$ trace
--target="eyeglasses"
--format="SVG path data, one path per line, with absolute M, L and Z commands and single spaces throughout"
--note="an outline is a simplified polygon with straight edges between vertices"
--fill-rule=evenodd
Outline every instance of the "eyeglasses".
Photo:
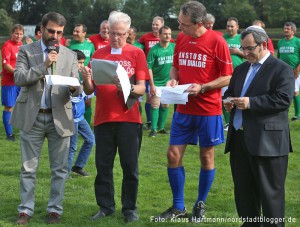
M 53 35 L 56 33 L 58 35 L 62 35 L 63 33 L 63 31 L 59 31 L 52 29 L 45 28 L 48 32 L 49 33 Z
M 195 25 L 195 23 L 188 25 L 181 23 L 177 18 L 177 21 L 179 25 L 180 26 L 186 28 L 188 28 L 194 25 Z
M 257 48 L 256 47 L 260 45 L 260 44 L 255 45 L 257 46 L 253 46 L 243 47 L 241 45 L 240 50 L 243 51 L 253 51 Z
M 114 37 L 116 36 L 119 37 L 124 37 L 127 33 L 128 32 L 123 33 L 111 32 L 109 32 L 109 36 L 110 35 Z

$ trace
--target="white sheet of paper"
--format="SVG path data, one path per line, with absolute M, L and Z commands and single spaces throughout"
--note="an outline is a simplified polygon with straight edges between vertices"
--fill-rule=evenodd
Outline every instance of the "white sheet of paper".
M 126 103 L 129 95 L 130 95 L 130 91 L 131 87 L 127 72 L 126 71 L 122 66 L 116 62 L 107 60 L 96 59 L 92 59 L 91 63 L 92 69 L 92 73 L 94 81 L 97 85 L 103 84 L 114 84 L 114 76 L 118 75 L 122 89 L 125 103 Z
M 130 91 L 131 87 L 127 72 L 126 71 L 123 67 L 119 64 L 117 68 L 116 72 L 120 81 L 120 82 L 122 89 L 125 103 L 126 103 L 129 96 L 130 95 Z
M 73 77 L 69 77 L 57 75 L 45 75 L 47 85 L 59 85 L 70 86 L 79 87 L 80 85 L 79 80 L 77 78 Z
M 94 81 L 97 85 L 102 84 L 114 84 L 113 81 L 113 77 L 118 74 L 116 72 L 116 71 L 118 67 L 118 63 L 113 61 L 97 59 L 92 59 L 91 64 L 92 70 L 92 74 Z
M 186 89 L 192 85 L 190 84 L 186 84 L 182 85 L 177 85 L 173 88 L 174 87 L 168 86 L 162 87 L 162 90 L 166 90 L 172 93 L 181 94 L 183 94 Z
M 156 87 L 157 93 L 156 95 L 161 98 L 161 103 L 164 104 L 186 104 L 188 101 L 188 97 L 189 93 L 184 91 L 192 84 L 186 84 L 182 85 L 178 85 L 173 88 L 173 87 L 170 86 Z
M 232 98 L 230 97 L 227 98 L 222 101 L 225 103 L 227 103 L 232 101 Z
M 188 101 L 188 97 L 189 93 L 178 94 L 174 93 L 164 90 L 162 92 L 161 99 L 161 103 L 164 104 L 186 104 Z

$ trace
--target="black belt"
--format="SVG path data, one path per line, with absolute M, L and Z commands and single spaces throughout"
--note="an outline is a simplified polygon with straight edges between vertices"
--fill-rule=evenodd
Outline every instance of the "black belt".
M 44 114 L 48 113 L 52 113 L 52 109 L 39 109 L 39 113 L 44 113 Z

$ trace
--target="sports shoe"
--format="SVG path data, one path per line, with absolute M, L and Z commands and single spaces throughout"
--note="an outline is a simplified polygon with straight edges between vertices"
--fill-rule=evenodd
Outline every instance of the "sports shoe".
M 8 136 L 7 135 L 6 140 L 14 142 L 15 140 L 15 136 L 12 134 Z
M 228 131 L 229 124 L 228 123 L 224 125 L 224 131 Z
M 160 129 L 159 128 L 158 133 L 163 134 L 170 134 L 164 129 Z
M 86 177 L 92 176 L 88 173 L 83 169 L 79 167 L 75 166 L 73 166 L 71 170 L 73 173 Z
M 197 223 L 202 222 L 205 217 L 206 207 L 206 205 L 201 201 L 199 201 L 196 207 L 193 208 L 192 215 L 190 219 L 190 222 Z
M 187 211 L 184 207 L 184 210 L 182 211 L 176 208 L 172 207 L 171 207 L 165 211 L 161 214 L 159 216 L 155 217 L 157 221 L 158 220 L 164 220 L 162 221 L 169 220 L 176 218 L 187 218 Z
M 156 137 L 157 135 L 157 131 L 155 130 L 151 130 L 150 134 L 149 132 L 149 137 Z
M 291 121 L 296 121 L 300 119 L 300 117 L 296 116 L 295 116 L 291 118 Z

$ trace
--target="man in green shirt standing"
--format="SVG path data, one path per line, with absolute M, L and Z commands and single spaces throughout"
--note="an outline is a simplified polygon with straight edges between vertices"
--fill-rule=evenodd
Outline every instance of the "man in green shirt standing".
M 300 65 L 300 39 L 294 36 L 296 32 L 296 26 L 294 23 L 290 22 L 286 22 L 284 26 L 284 36 L 286 37 L 278 41 L 278 58 L 279 58 L 288 64 L 293 68 L 294 72 L 295 82 L 294 102 L 295 116 L 290 120 L 295 121 L 300 119 L 300 102 L 299 89 L 300 81 L 299 77 Z
M 171 38 L 171 30 L 169 26 L 164 26 L 159 29 L 160 42 L 153 46 L 150 50 L 147 57 L 150 79 L 151 110 L 151 131 L 149 135 L 151 137 L 156 137 L 157 133 L 167 134 L 167 132 L 164 127 L 168 115 L 168 111 L 169 105 L 165 104 L 160 105 L 160 95 L 161 93 L 159 87 L 162 86 L 166 86 L 166 84 L 170 79 L 170 71 L 173 61 L 173 57 L 175 45 L 174 43 L 170 42 Z
M 85 24 L 76 24 L 74 29 L 73 32 L 73 39 L 69 44 L 68 48 L 72 50 L 79 50 L 83 52 L 85 54 L 86 58 L 84 64 L 86 66 L 88 65 L 95 50 L 93 43 L 86 40 L 86 38 L 87 28 Z M 90 98 L 85 101 L 85 112 L 84 117 L 88 123 L 89 125 L 91 121 L 92 111 L 91 103 L 92 99 Z
M 242 63 L 243 63 L 243 58 L 245 58 L 244 52 L 240 50 L 241 44 L 241 35 L 237 33 L 239 28 L 238 19 L 234 17 L 230 17 L 229 19 L 228 17 L 227 24 L 226 28 L 228 33 L 223 36 L 227 43 L 229 48 L 233 66 L 235 68 Z M 230 113 L 229 113 L 225 110 L 223 105 L 223 114 L 225 122 L 224 130 L 228 131 L 229 119 Z M 222 88 L 222 96 L 223 96 L 228 87 L 227 86 Z

